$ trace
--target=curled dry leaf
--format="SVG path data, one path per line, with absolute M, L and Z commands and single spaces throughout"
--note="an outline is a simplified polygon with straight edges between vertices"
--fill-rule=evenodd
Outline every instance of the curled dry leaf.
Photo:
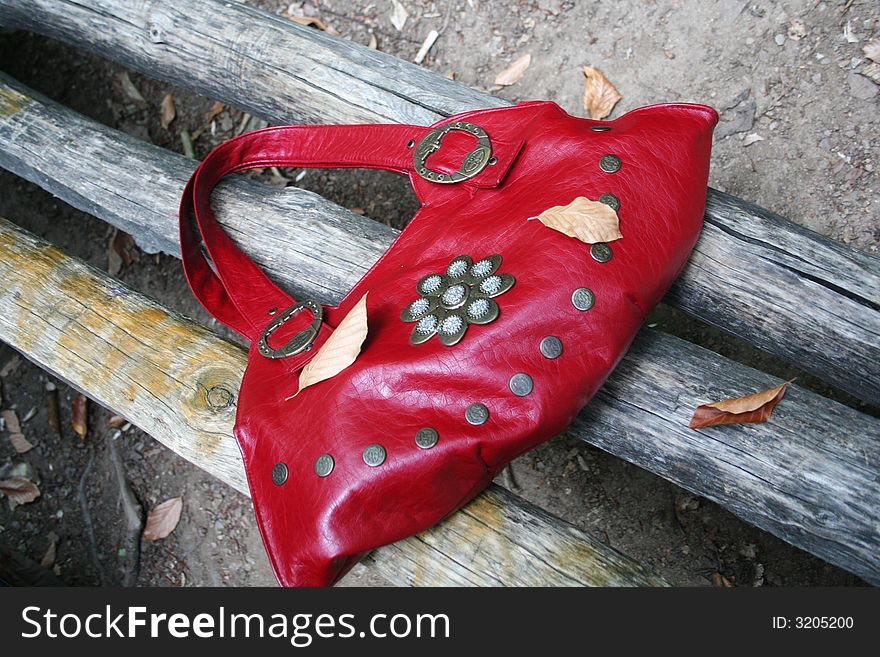
M 172 94 L 168 93 L 163 98 L 161 102 L 161 116 L 160 118 L 162 127 L 167 129 L 176 116 L 176 111 L 173 96 Z
M 59 539 L 58 535 L 51 531 L 48 536 L 49 543 L 48 547 L 41 560 L 40 565 L 44 568 L 52 568 L 56 561 L 57 549 L 57 544 Z
M 696 409 L 688 427 L 696 429 L 726 424 L 751 423 L 762 423 L 767 421 L 776 405 L 782 400 L 791 381 L 772 388 L 747 396 L 701 405 Z
M 583 65 L 582 72 L 586 79 L 583 96 L 584 107 L 591 119 L 598 120 L 604 119 L 610 114 L 617 103 L 622 97 L 615 87 L 599 69 Z
M 288 17 L 295 22 L 302 25 L 314 27 L 322 31 L 326 31 L 327 27 L 325 23 L 316 17 L 310 16 L 297 16 L 288 14 Z
M 378 49 L 378 40 L 374 32 L 370 32 L 370 38 L 368 44 L 368 48 L 374 50 Z
M 613 241 L 623 237 L 619 229 L 619 221 L 616 211 L 608 205 L 597 201 L 592 201 L 582 196 L 576 198 L 569 204 L 562 206 L 556 206 L 549 208 L 536 217 L 531 218 L 540 220 L 545 226 L 588 244 Z
M 215 101 L 209 110 L 205 115 L 205 119 L 206 123 L 209 123 L 215 119 L 226 108 L 225 104 L 219 101 Z
M 33 446 L 25 437 L 21 431 L 20 423 L 16 412 L 11 409 L 2 411 L 2 416 L 6 428 L 9 433 L 9 439 L 13 447 L 17 453 L 22 454 L 31 450 Z
M 20 465 L 9 469 L 8 473 L 0 478 L 0 493 L 4 494 L 8 499 L 10 509 L 14 510 L 16 506 L 30 503 L 40 496 L 40 491 L 36 484 L 31 481 L 26 472 L 27 468 Z
M 527 54 L 518 58 L 509 66 L 497 74 L 493 84 L 500 86 L 509 86 L 517 83 L 522 79 L 531 62 L 531 55 Z
M 356 361 L 368 332 L 366 302 L 368 294 L 364 294 L 343 319 L 314 357 L 302 370 L 299 377 L 299 390 L 290 399 L 294 397 L 307 387 L 334 376 Z
M 176 497 L 167 500 L 159 504 L 150 510 L 148 514 L 145 527 L 142 536 L 144 540 L 153 541 L 162 539 L 168 536 L 176 527 L 179 521 L 182 509 L 182 497 Z
M 863 48 L 863 52 L 866 57 L 875 63 L 880 64 L 880 39 L 871 39 Z
M 84 440 L 87 434 L 87 415 L 88 411 L 87 404 L 87 399 L 83 394 L 78 394 L 73 400 L 71 408 L 72 413 L 71 418 L 71 423 L 74 430 L 81 440 Z

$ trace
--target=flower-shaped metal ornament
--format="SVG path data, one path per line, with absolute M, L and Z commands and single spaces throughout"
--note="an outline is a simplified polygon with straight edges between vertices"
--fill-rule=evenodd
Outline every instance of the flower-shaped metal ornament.
M 432 273 L 421 278 L 415 287 L 421 296 L 403 308 L 400 316 L 402 321 L 415 323 L 409 340 L 415 345 L 425 342 L 436 334 L 440 342 L 447 346 L 455 345 L 463 338 L 470 324 L 488 324 L 499 317 L 499 306 L 493 299 L 507 292 L 515 283 L 514 277 L 508 274 L 497 273 L 502 261 L 501 255 L 495 254 L 474 262 L 470 256 L 460 254 L 450 262 L 444 274 Z

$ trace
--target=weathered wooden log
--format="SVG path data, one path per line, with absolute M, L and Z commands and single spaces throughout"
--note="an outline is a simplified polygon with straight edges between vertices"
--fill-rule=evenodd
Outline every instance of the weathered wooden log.
M 507 101 L 466 87 L 412 64 L 238 3 L 197 0 L 176 3 L 93 0 L 86 4 L 70 0 L 0 0 L 0 22 L 51 36 L 92 51 L 146 73 L 190 88 L 276 122 L 394 122 L 427 124 L 450 114 L 470 109 L 506 105 Z M 666 300 L 673 305 L 790 362 L 871 404 L 880 405 L 880 261 L 797 226 L 777 215 L 710 188 L 704 232 L 689 265 Z
M 49 371 L 135 423 L 171 449 L 247 495 L 244 468 L 232 432 L 238 388 L 246 361 L 245 351 L 162 306 L 102 272 L 66 255 L 55 247 L 0 218 L 0 338 Z M 515 585 L 664 586 L 665 582 L 620 553 L 494 484 L 481 496 L 428 532 L 376 552 L 371 561 L 381 574 L 394 583 L 424 585 Z
M 736 512 L 740 517 L 871 581 L 880 582 L 880 432 L 877 421 L 849 408 L 798 388 L 791 390 L 769 424 L 724 427 L 697 432 L 687 429 L 688 416 L 697 403 L 779 383 L 773 378 L 657 331 L 644 330 L 631 351 L 572 431 L 578 437 L 624 457 Z M 38 97 L 8 79 L 0 82 L 0 164 L 36 182 L 75 205 L 137 234 L 154 244 L 176 248 L 176 211 L 179 194 L 195 162 L 124 135 Z M 390 244 L 396 231 L 339 208 L 309 192 L 293 188 L 282 190 L 240 179 L 224 184 L 218 195 L 218 218 L 237 240 L 281 285 L 331 301 L 338 299 Z

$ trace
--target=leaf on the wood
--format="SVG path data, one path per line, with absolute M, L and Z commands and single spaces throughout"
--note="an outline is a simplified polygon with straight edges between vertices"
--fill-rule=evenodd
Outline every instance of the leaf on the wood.
M 547 227 L 579 240 L 588 244 L 603 242 L 609 242 L 622 238 L 619 228 L 619 221 L 616 211 L 608 205 L 597 201 L 592 201 L 582 196 L 563 206 L 554 206 L 545 210 L 540 215 L 529 219 L 538 219 Z
M 52 568 L 56 561 L 57 549 L 57 543 L 59 539 L 58 535 L 51 531 L 48 536 L 49 541 L 49 545 L 41 560 L 40 565 L 44 568 Z
M 583 65 L 582 72 L 585 77 L 585 84 L 583 96 L 583 105 L 590 118 L 596 120 L 604 119 L 610 114 L 617 103 L 622 97 L 616 88 L 599 69 Z
M 408 13 L 399 0 L 391 0 L 393 7 L 390 19 L 392 24 L 398 31 L 402 31 L 408 18 Z
M 146 105 L 146 101 L 141 94 L 130 78 L 129 74 L 127 72 L 123 72 L 119 77 L 122 91 L 126 100 L 141 105 Z
M 0 492 L 6 496 L 11 510 L 14 510 L 16 506 L 30 503 L 40 496 L 39 488 L 28 477 L 17 474 L 17 469 L 13 469 L 12 473 L 8 476 L 0 478 Z
M 299 388 L 294 397 L 305 388 L 334 376 L 355 362 L 368 333 L 367 312 L 367 295 L 366 292 L 342 320 L 314 357 L 302 370 L 299 377 Z
M 161 102 L 161 116 L 160 118 L 162 127 L 167 129 L 176 116 L 176 110 L 172 93 L 168 93 L 163 98 Z
M 56 435 L 61 435 L 61 430 L 57 387 L 53 382 L 48 381 L 45 386 L 46 393 L 47 413 L 47 419 L 50 426 Z
M 695 411 L 689 425 L 691 429 L 696 429 L 726 424 L 751 423 L 762 423 L 767 421 L 776 405 L 782 400 L 790 381 L 773 388 L 743 397 L 724 400 L 713 403 L 700 405 Z
M 318 18 L 311 16 L 297 16 L 288 14 L 288 18 L 301 25 L 313 27 L 317 28 L 318 30 L 325 31 L 327 30 L 327 25 Z
M 497 74 L 493 84 L 500 86 L 510 86 L 520 81 L 523 77 L 531 62 L 531 55 L 527 54 L 518 58 L 509 66 Z
M 864 55 L 873 62 L 880 64 L 880 39 L 871 39 L 863 48 Z
M 717 571 L 711 574 L 711 579 L 713 586 L 717 587 L 726 588 L 731 588 L 735 586 L 732 581 Z
M 370 38 L 368 44 L 368 48 L 374 50 L 378 49 L 378 40 L 375 34 L 371 32 L 370 34 Z
M 182 509 L 182 497 L 175 497 L 160 503 L 149 511 L 142 537 L 144 540 L 151 541 L 163 539 L 173 532 L 179 521 Z
M 71 423 L 74 430 L 81 440 L 84 440 L 87 434 L 87 417 L 88 413 L 87 402 L 87 398 L 81 394 L 77 394 L 72 403 L 71 409 L 72 413 L 71 418 Z

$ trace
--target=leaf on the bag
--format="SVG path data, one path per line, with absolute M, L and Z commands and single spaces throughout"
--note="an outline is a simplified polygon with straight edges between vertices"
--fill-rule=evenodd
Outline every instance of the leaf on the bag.
M 81 440 L 85 439 L 87 432 L 87 399 L 83 394 L 78 394 L 73 400 L 71 408 L 71 423 L 74 430 Z
M 556 206 L 549 208 L 536 217 L 529 218 L 538 219 L 546 226 L 588 244 L 613 241 L 623 237 L 619 229 L 619 221 L 616 211 L 607 204 L 596 201 L 592 201 L 583 196 L 575 198 L 570 204 L 562 206 Z
M 149 511 L 142 537 L 148 541 L 154 541 L 162 539 L 171 534 L 178 524 L 181 515 L 182 507 L 182 497 L 176 497 L 167 500 L 154 507 Z
M 531 55 L 527 54 L 518 58 L 509 66 L 497 74 L 493 84 L 500 86 L 509 86 L 517 83 L 522 79 L 531 62 Z
M 161 104 L 161 116 L 160 118 L 162 127 L 167 129 L 176 116 L 176 111 L 173 96 L 170 92 L 163 97 Z
M 3 493 L 8 499 L 10 509 L 14 510 L 16 506 L 30 503 L 40 496 L 39 488 L 28 477 L 17 474 L 15 468 L 10 475 L 0 479 L 0 493 Z
M 402 4 L 397 0 L 391 0 L 393 7 L 390 19 L 392 24 L 398 31 L 402 31 L 406 22 L 408 17 L 408 13 Z
M 357 302 L 343 319 L 314 357 L 302 370 L 299 377 L 299 390 L 290 399 L 307 387 L 334 376 L 352 364 L 359 354 L 368 331 L 366 302 L 367 293 Z
M 791 381 L 772 388 L 747 396 L 701 405 L 696 409 L 689 424 L 689 428 L 696 429 L 726 424 L 751 423 L 762 423 L 767 421 L 776 405 L 782 400 Z
M 615 87 L 599 69 L 583 65 L 582 70 L 585 80 L 585 84 L 583 96 L 584 107 L 591 119 L 598 120 L 604 119 L 610 114 L 617 103 L 622 97 Z
M 866 44 L 863 48 L 864 55 L 873 62 L 880 64 L 880 39 L 873 39 Z

